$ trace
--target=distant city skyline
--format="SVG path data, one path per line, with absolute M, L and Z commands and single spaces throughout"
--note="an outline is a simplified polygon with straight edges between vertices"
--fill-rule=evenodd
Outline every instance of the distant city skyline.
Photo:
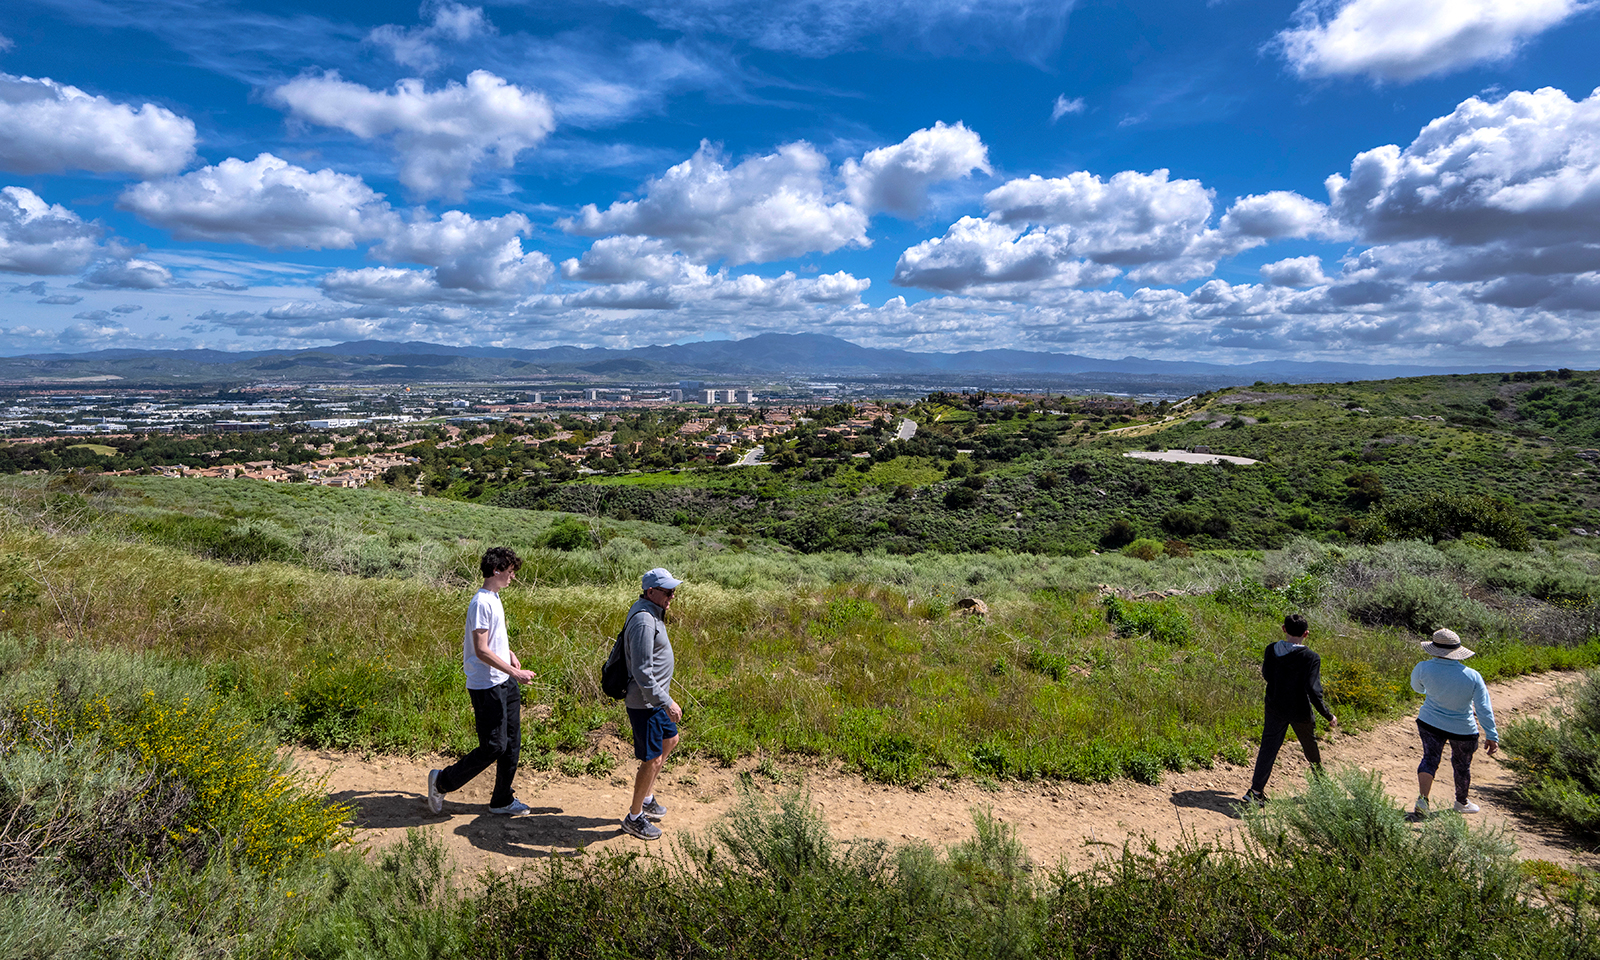
M 1188 2 L 606 0 L 593 3 L 240 3 L 169 0 L 15 0 L 0 11 L 0 355 L 133 348 L 291 349 L 367 339 L 464 345 L 633 347 L 811 331 L 878 348 L 941 352 L 998 348 L 1231 364 L 1291 360 L 1468 367 L 1600 367 L 1600 14 L 1581 0 L 1219 0 Z

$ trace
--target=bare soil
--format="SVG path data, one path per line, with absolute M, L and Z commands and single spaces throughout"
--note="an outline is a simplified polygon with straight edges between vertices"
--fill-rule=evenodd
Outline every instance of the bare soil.
M 1213 769 L 1168 774 L 1158 786 L 1125 781 L 1090 785 L 1049 782 L 1002 783 L 989 789 L 969 781 L 937 783 L 920 791 L 871 783 L 833 763 L 780 762 L 760 768 L 754 759 L 726 768 L 703 758 L 686 757 L 665 769 L 655 793 L 669 811 L 662 824 L 665 839 L 705 828 L 734 805 L 742 781 L 772 796 L 802 783 L 838 838 L 880 838 L 896 844 L 919 839 L 942 847 L 972 835 L 971 808 L 985 807 L 1013 829 L 1038 863 L 1080 868 L 1130 842 L 1172 847 L 1185 835 L 1222 843 L 1239 836 L 1238 799 L 1249 785 L 1250 767 L 1218 763 Z M 426 773 L 449 762 L 445 757 L 365 757 L 335 752 L 296 750 L 296 767 L 324 780 L 331 799 L 352 806 L 357 841 L 373 849 L 396 841 L 413 827 L 440 838 L 458 868 L 474 876 L 485 870 L 512 871 L 545 857 L 572 855 L 580 849 L 637 849 L 645 844 L 620 832 L 619 821 L 629 803 L 634 763 L 627 743 L 607 735 L 596 746 L 619 757 L 618 771 L 607 780 L 523 769 L 517 777 L 516 793 L 534 812 L 512 819 L 486 813 L 492 769 L 446 799 L 442 815 L 431 815 L 425 803 Z M 1503 827 L 1516 842 L 1522 858 L 1546 860 L 1566 866 L 1600 867 L 1596 846 L 1540 819 L 1515 799 L 1512 771 L 1480 749 L 1473 765 L 1472 797 L 1483 809 L 1472 819 Z M 1420 743 L 1413 720 L 1405 717 L 1359 733 L 1339 734 L 1322 744 L 1326 765 L 1352 765 L 1379 773 L 1390 796 L 1408 808 L 1415 795 Z M 1491 694 L 1500 729 L 1519 717 L 1537 716 L 1559 705 L 1568 676 L 1544 674 L 1492 685 Z M 1292 734 L 1277 763 L 1268 794 L 1293 794 L 1303 788 L 1307 767 Z M 1452 800 L 1447 757 L 1433 792 L 1436 807 Z M 685 740 L 694 736 L 692 716 L 683 725 Z

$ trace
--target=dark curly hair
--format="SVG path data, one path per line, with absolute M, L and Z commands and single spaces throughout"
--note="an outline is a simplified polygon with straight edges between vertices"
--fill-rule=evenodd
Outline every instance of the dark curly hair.
M 515 570 L 519 569 L 523 561 L 514 551 L 506 547 L 493 547 L 486 552 L 480 562 L 480 569 L 483 577 L 487 579 L 507 569 Z

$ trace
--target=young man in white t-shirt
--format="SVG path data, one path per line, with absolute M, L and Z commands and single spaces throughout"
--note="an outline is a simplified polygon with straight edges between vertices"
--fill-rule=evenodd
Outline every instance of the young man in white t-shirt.
M 487 551 L 479 564 L 485 582 L 468 606 L 463 643 L 464 670 L 480 745 L 447 769 L 429 771 L 427 801 L 431 812 L 441 814 L 444 795 L 459 789 L 493 763 L 498 767 L 488 812 L 511 816 L 527 813 L 530 808 L 513 796 L 512 783 L 518 765 L 521 743 L 520 716 L 521 707 L 520 684 L 532 681 L 537 674 L 521 668 L 517 655 L 510 650 L 505 614 L 498 594 L 513 580 L 522 561 L 510 548 L 496 547 Z

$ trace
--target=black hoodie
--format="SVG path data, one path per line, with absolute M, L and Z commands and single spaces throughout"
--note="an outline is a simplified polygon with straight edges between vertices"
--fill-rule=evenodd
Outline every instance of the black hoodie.
M 1286 639 L 1267 646 L 1263 653 L 1262 675 L 1266 682 L 1265 704 L 1268 711 L 1293 721 L 1312 720 L 1311 707 L 1331 722 L 1334 716 L 1325 703 L 1320 678 L 1320 656 L 1302 644 Z

